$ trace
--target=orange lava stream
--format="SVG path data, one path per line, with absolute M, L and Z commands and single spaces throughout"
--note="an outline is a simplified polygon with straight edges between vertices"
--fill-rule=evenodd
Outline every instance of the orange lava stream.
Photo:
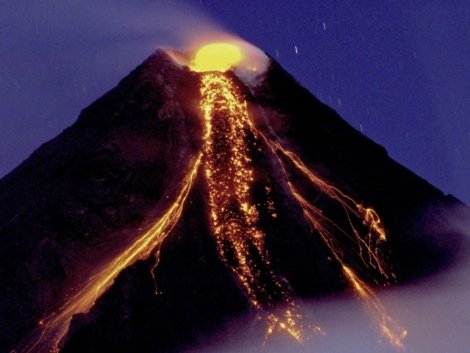
M 278 157 L 278 161 L 282 169 L 290 191 L 301 207 L 307 220 L 318 233 L 336 261 L 340 264 L 345 278 L 382 334 L 392 346 L 400 349 L 404 348 L 404 340 L 407 335 L 407 330 L 401 327 L 393 318 L 389 316 L 385 308 L 370 286 L 365 283 L 352 268 L 353 259 L 348 259 L 347 252 L 351 251 L 338 241 L 335 233 L 347 234 L 346 230 L 342 229 L 330 219 L 319 209 L 305 199 L 290 181 L 283 161 Z M 331 185 L 309 170 L 296 154 L 282 147 L 279 143 L 270 141 L 263 135 L 257 131 L 271 148 L 274 153 L 278 151 L 287 157 L 299 171 L 307 177 L 310 182 L 326 195 L 340 203 L 345 211 L 353 234 L 359 248 L 359 255 L 364 264 L 376 269 L 385 280 L 396 279 L 395 274 L 387 266 L 379 250 L 381 243 L 387 240 L 386 233 L 378 214 L 371 208 L 367 208 L 357 203 L 350 197 L 337 188 Z M 368 231 L 363 236 L 352 221 L 352 217 L 359 218 Z M 365 261 L 364 253 L 366 253 L 369 261 Z
M 391 345 L 401 349 L 404 349 L 404 340 L 408 334 L 407 330 L 403 328 L 391 317 L 387 313 L 386 309 L 370 287 L 365 284 L 351 268 L 345 265 L 342 265 L 342 269 L 345 276 L 352 285 L 355 292 L 358 297 L 362 302 L 365 308 L 381 331 L 383 336 L 388 340 Z
M 238 278 L 253 306 L 266 314 L 265 318 L 268 322 L 267 337 L 276 329 L 283 330 L 300 342 L 302 338 L 302 317 L 288 289 L 277 279 L 270 266 L 270 262 L 265 246 L 265 234 L 257 227 L 258 211 L 251 201 L 250 194 L 253 181 L 253 167 L 249 154 L 248 135 L 251 129 L 246 104 L 230 78 L 222 73 L 211 72 L 202 74 L 201 91 L 201 107 L 204 117 L 205 125 L 204 168 L 209 192 L 210 224 L 217 243 L 220 257 Z M 281 316 L 268 311 L 277 300 L 283 301 L 288 307 Z
M 396 279 L 395 274 L 388 267 L 380 252 L 380 245 L 387 240 L 386 232 L 378 215 L 374 209 L 365 207 L 344 193 L 336 187 L 328 183 L 322 179 L 305 166 L 301 159 L 294 153 L 284 148 L 278 143 L 269 142 L 272 149 L 280 152 L 289 159 L 294 166 L 303 174 L 307 177 L 310 182 L 323 193 L 332 199 L 336 200 L 343 208 L 349 221 L 350 229 L 355 238 L 359 256 L 365 265 L 378 271 L 383 278 L 387 281 Z M 364 235 L 354 224 L 353 219 L 358 220 L 368 229 Z M 345 231 L 346 234 L 350 233 Z
M 197 175 L 201 159 L 200 153 L 194 164 L 183 180 L 180 192 L 174 202 L 152 227 L 121 253 L 111 261 L 100 271 L 91 277 L 83 288 L 66 301 L 58 310 L 41 319 L 39 323 L 41 332 L 34 342 L 24 349 L 24 352 L 52 353 L 59 352 L 59 347 L 61 342 L 68 330 L 71 319 L 75 314 L 88 312 L 95 302 L 111 285 L 121 271 L 139 260 L 147 259 L 172 230 L 180 218 L 185 202 Z
M 353 270 L 350 265 L 345 262 L 345 255 L 346 249 L 342 248 L 341 245 L 335 242 L 335 238 L 329 228 L 331 221 L 324 217 L 318 209 L 302 197 L 293 186 L 289 182 L 289 186 L 294 196 L 301 206 L 304 212 L 306 218 L 312 226 L 318 233 L 329 250 L 341 267 L 345 278 L 363 304 L 366 310 L 378 326 L 383 336 L 386 337 L 390 344 L 398 348 L 403 348 L 403 344 L 404 340 L 407 335 L 407 331 L 403 328 L 392 318 L 388 315 L 386 310 L 374 292 Z

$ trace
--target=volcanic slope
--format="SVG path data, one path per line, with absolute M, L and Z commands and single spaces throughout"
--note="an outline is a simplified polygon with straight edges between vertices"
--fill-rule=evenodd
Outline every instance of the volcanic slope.
M 37 150 L 29 159 L 0 181 L 0 275 L 3 283 L 0 293 L 0 348 L 45 352 L 63 346 L 62 352 L 141 352 L 176 351 L 211 332 L 228 319 L 247 311 L 264 316 L 269 332 L 285 325 L 289 334 L 300 339 L 302 327 L 313 328 L 304 322 L 294 297 L 309 298 L 356 286 L 359 298 L 372 287 L 407 281 L 430 273 L 451 262 L 462 239 L 446 223 L 448 209 L 463 206 L 453 196 L 447 196 L 388 157 L 385 149 L 363 136 L 301 86 L 273 60 L 255 87 L 248 87 L 230 71 L 219 75 L 235 92 L 243 119 L 225 127 L 226 111 L 213 113 L 214 136 L 207 138 L 207 121 L 201 111 L 201 102 L 212 98 L 201 89 L 204 76 L 176 64 L 163 50 L 159 50 L 108 93 L 84 110 L 75 124 Z M 231 145 L 217 139 L 238 122 L 241 127 L 229 136 L 244 136 L 236 151 L 226 152 Z M 229 176 L 231 165 L 245 170 L 239 178 Z M 276 303 L 287 304 L 287 312 L 273 314 Z M 156 235 L 142 249 L 142 234 Z M 214 186 L 227 184 L 228 196 Z M 217 237 L 218 229 L 231 236 Z M 229 211 L 218 215 L 217 206 Z M 219 220 L 230 219 L 229 226 Z

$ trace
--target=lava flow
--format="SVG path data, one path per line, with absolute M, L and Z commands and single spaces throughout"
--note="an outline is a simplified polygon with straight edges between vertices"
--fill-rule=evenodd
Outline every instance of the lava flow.
M 232 82 L 225 74 L 218 72 L 209 72 L 202 75 L 201 103 L 205 124 L 205 151 L 204 169 L 209 191 L 210 221 L 218 246 L 219 253 L 224 262 L 234 271 L 247 294 L 253 306 L 262 311 L 266 311 L 277 301 L 281 300 L 288 304 L 288 309 L 280 316 L 267 312 L 268 328 L 268 336 L 276 327 L 286 331 L 298 341 L 302 341 L 302 318 L 289 292 L 276 277 L 270 268 L 270 263 L 264 242 L 265 234 L 257 227 L 258 211 L 249 198 L 253 179 L 253 169 L 248 147 L 248 134 L 252 134 L 246 104 Z
M 207 188 L 208 222 L 216 243 L 221 261 L 232 270 L 253 307 L 267 323 L 267 337 L 277 330 L 285 332 L 299 342 L 303 340 L 305 328 L 304 320 L 287 283 L 279 278 L 272 266 L 265 242 L 266 235 L 259 225 L 259 210 L 252 198 L 255 168 L 251 152 L 255 143 L 263 144 L 279 167 L 290 196 L 300 206 L 306 221 L 320 238 L 340 267 L 344 277 L 379 327 L 383 335 L 393 346 L 402 347 L 407 332 L 390 317 L 372 289 L 360 275 L 361 269 L 372 274 L 377 283 L 388 284 L 395 280 L 395 275 L 386 262 L 382 253 L 382 246 L 387 240 L 386 232 L 376 211 L 357 202 L 337 187 L 330 184 L 315 173 L 292 151 L 284 147 L 279 139 L 268 137 L 254 126 L 248 114 L 247 104 L 236 83 L 226 72 L 242 60 L 242 53 L 234 44 L 214 43 L 199 49 L 189 67 L 201 75 L 200 106 L 204 122 L 203 146 L 181 184 L 175 200 L 149 230 L 92 276 L 82 289 L 70 296 L 60 308 L 40 321 L 38 332 L 24 348 L 23 352 L 57 352 L 74 314 L 88 312 L 95 302 L 111 285 L 120 272 L 140 259 L 145 259 L 155 254 L 158 266 L 159 247 L 178 222 L 197 175 L 204 175 Z M 299 187 L 292 176 L 294 172 L 301 176 L 309 187 L 339 206 L 343 211 L 347 226 L 336 224 L 332 219 L 305 196 L 305 188 Z M 286 305 L 284 311 L 278 313 L 274 306 L 279 303 Z M 312 331 L 321 332 L 318 327 L 309 327 Z
M 208 181 L 211 225 L 219 247 L 220 256 L 238 276 L 254 306 L 261 310 L 268 308 L 275 293 L 266 294 L 266 276 L 262 275 L 250 251 L 254 248 L 268 273 L 276 291 L 282 294 L 275 299 L 283 299 L 289 307 L 283 319 L 269 313 L 268 335 L 277 327 L 285 330 L 298 340 L 302 337 L 302 315 L 293 311 L 296 305 L 288 290 L 283 287 L 269 268 L 269 259 L 264 246 L 264 233 L 256 227 L 258 212 L 250 202 L 249 194 L 253 171 L 248 153 L 247 135 L 262 139 L 270 147 L 282 170 L 292 196 L 297 200 L 307 219 L 341 267 L 345 278 L 390 343 L 398 348 L 402 348 L 407 331 L 399 326 L 388 314 L 373 291 L 352 269 L 356 262 L 354 257 L 346 258 L 347 250 L 335 234 L 343 234 L 357 249 L 356 254 L 367 269 L 378 274 L 386 285 L 397 278 L 388 267 L 380 251 L 380 245 L 388 239 L 377 212 L 360 204 L 352 198 L 311 171 L 295 153 L 284 148 L 279 142 L 270 140 L 253 126 L 248 116 L 245 102 L 230 79 L 223 72 L 240 60 L 240 54 L 231 46 L 211 45 L 209 49 L 203 47 L 193 64 L 196 71 L 202 71 L 201 106 L 206 127 L 205 138 L 205 173 Z M 278 154 L 283 155 L 316 189 L 343 207 L 350 229 L 344 229 L 325 216 L 323 212 L 305 199 L 289 180 L 286 164 Z M 206 54 L 210 60 L 202 62 L 208 64 L 201 65 L 201 60 Z M 221 56 L 213 55 L 220 50 L 226 54 Z M 233 264 L 228 261 L 229 256 L 235 257 Z
M 383 281 L 376 280 L 377 283 L 390 284 L 396 277 L 387 264 L 380 250 L 381 244 L 387 240 L 386 232 L 378 215 L 374 209 L 365 207 L 337 188 L 324 180 L 309 169 L 295 153 L 285 148 L 277 141 L 272 141 L 257 130 L 276 157 L 283 173 L 292 196 L 296 199 L 303 211 L 306 219 L 321 239 L 341 268 L 345 279 L 361 301 L 364 307 L 389 343 L 397 348 L 403 348 L 407 331 L 398 324 L 394 319 L 390 317 L 371 287 L 366 284 L 353 269 L 353 267 L 364 267 L 370 272 L 375 272 Z M 323 211 L 305 199 L 290 180 L 286 165 L 277 153 L 286 157 L 298 172 L 304 175 L 310 183 L 321 193 L 338 203 L 343 210 L 348 221 L 349 229 L 345 229 L 326 216 Z M 348 241 L 339 241 L 337 234 L 345 236 Z M 353 246 L 357 251 L 351 252 L 347 246 Z
M 177 197 L 167 210 L 155 223 L 149 230 L 142 235 L 126 249 L 107 264 L 87 281 L 81 290 L 74 294 L 58 309 L 39 321 L 39 332 L 34 332 L 31 339 L 22 350 L 27 353 L 33 352 L 44 353 L 55 353 L 60 351 L 59 347 L 61 342 L 68 330 L 71 319 L 75 314 L 88 312 L 95 302 L 112 284 L 121 271 L 139 260 L 148 258 L 168 235 L 179 220 L 186 200 L 198 172 L 201 159 L 201 155 L 199 155 L 183 180 Z

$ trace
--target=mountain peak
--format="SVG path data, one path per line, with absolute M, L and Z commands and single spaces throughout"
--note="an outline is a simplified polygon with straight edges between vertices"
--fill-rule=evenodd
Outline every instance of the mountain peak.
M 0 266 L 5 283 L 0 293 L 0 315 L 10 329 L 1 331 L 1 348 L 46 352 L 52 348 L 67 352 L 141 352 L 174 351 L 217 329 L 223 322 L 247 310 L 263 317 L 269 334 L 280 330 L 300 341 L 303 318 L 295 297 L 312 297 L 351 287 L 367 305 L 379 308 L 372 287 L 406 281 L 432 272 L 451 262 L 462 237 L 446 223 L 447 210 L 458 203 L 389 158 L 385 149 L 361 134 L 313 96 L 272 59 L 264 72 L 256 74 L 257 85 L 248 85 L 237 70 L 196 72 L 177 61 L 175 52 L 159 49 L 110 91 L 82 111 L 76 123 L 42 147 L 0 182 Z M 385 311 L 372 314 L 386 319 L 385 326 L 395 333 L 387 340 L 401 346 L 405 332 Z M 279 314 L 274 309 L 280 303 L 288 307 Z

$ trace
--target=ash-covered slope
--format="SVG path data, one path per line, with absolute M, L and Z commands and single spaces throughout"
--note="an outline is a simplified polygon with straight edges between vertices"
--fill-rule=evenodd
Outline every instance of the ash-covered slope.
M 84 110 L 75 124 L 39 149 L 26 161 L 0 182 L 0 272 L 3 284 L 0 290 L 0 350 L 9 349 L 22 341 L 44 315 L 57 310 L 57 306 L 92 275 L 94 270 L 123 249 L 156 219 L 173 199 L 179 183 L 202 145 L 203 125 L 199 110 L 199 75 L 177 65 L 162 51 L 157 51 L 114 89 Z M 460 237 L 446 226 L 446 208 L 461 205 L 455 198 L 447 196 L 389 158 L 384 149 L 360 134 L 303 88 L 273 61 L 261 83 L 251 90 L 233 76 L 234 80 L 247 97 L 251 119 L 261 132 L 282 140 L 321 176 L 363 204 L 374 208 L 380 215 L 389 236 L 390 259 L 399 280 L 406 280 L 435 270 L 449 262 L 457 248 Z M 175 351 L 215 328 L 225 320 L 250 308 L 250 304 L 231 271 L 220 258 L 207 221 L 208 210 L 205 181 L 199 174 L 190 193 L 180 220 L 162 245 L 158 267 L 153 270 L 155 259 L 139 261 L 122 272 L 113 285 L 97 302 L 89 313 L 76 316 L 62 352 L 142 352 Z M 277 218 L 273 220 L 261 210 L 259 222 L 266 234 L 266 244 L 276 272 L 287 281 L 295 294 L 310 297 L 341 289 L 344 285 L 338 266 L 328 260 L 328 251 L 306 223 L 301 211 L 287 191 L 277 165 L 269 155 L 267 146 L 261 146 L 254 156 L 256 178 L 253 197 L 256 204 L 267 203 L 262 190 L 269 188 L 271 201 L 276 206 Z M 310 191 L 312 198 L 340 224 L 347 222 L 322 194 Z

